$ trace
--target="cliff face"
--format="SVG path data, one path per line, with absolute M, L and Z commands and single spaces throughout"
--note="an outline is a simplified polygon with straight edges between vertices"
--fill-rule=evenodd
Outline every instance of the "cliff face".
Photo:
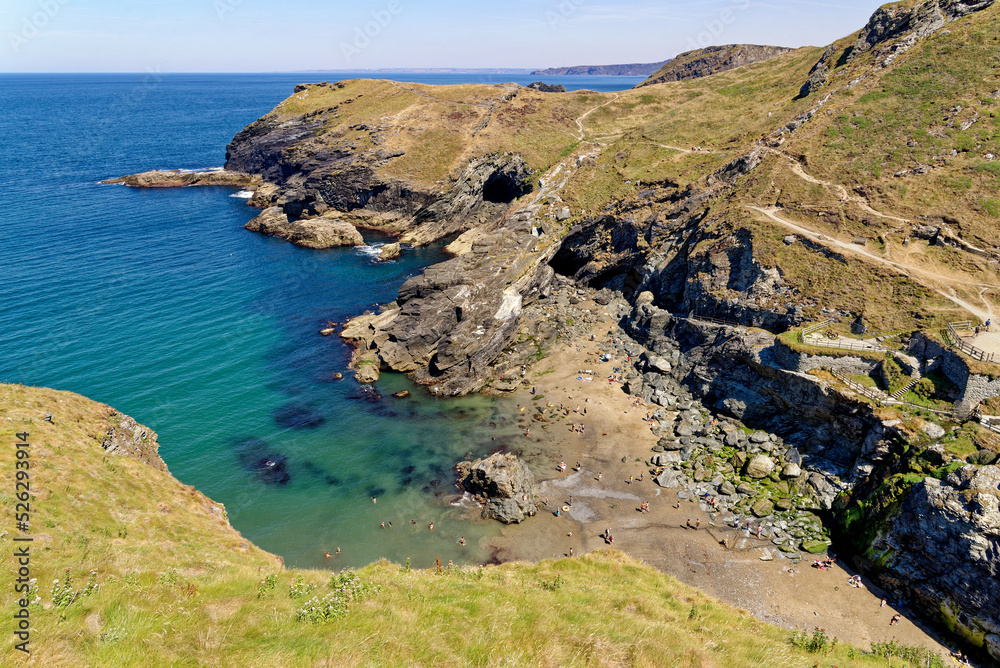
M 745 44 L 731 44 L 719 46 L 713 46 L 682 53 L 652 73 L 647 80 L 640 83 L 637 87 L 647 86 L 661 83 L 699 78 L 777 57 L 792 50 L 785 47 Z
M 924 614 L 939 621 L 977 646 L 984 647 L 994 659 L 1000 660 L 1000 501 L 1000 467 L 966 465 L 940 480 L 929 476 L 916 485 L 873 543 L 872 550 L 879 562 L 879 583 L 916 603 Z
M 669 61 L 661 61 L 654 63 L 641 63 L 610 65 L 560 67 L 537 70 L 531 72 L 531 76 L 573 76 L 577 75 L 600 76 L 648 76 L 665 65 Z

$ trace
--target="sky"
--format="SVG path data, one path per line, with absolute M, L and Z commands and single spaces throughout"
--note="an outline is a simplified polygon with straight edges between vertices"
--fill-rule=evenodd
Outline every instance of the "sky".
M 536 68 L 663 61 L 687 50 L 715 44 L 754 43 L 796 47 L 806 45 L 822 46 L 860 29 L 880 2 L 859 0 L 841 2 L 769 0 L 624 0 L 615 4 L 602 0 L 514 0 L 483 2 L 476 0 L 356 0 L 352 2 L 308 0 L 71 0 L 3 0 L 0 12 L 0 72 L 292 72 L 310 70 L 360 70 L 372 68 Z

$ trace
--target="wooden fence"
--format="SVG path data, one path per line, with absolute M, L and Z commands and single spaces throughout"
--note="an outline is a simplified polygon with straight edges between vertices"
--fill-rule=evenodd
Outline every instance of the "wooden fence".
M 951 346 L 974 358 L 984 362 L 992 362 L 994 359 L 994 353 L 988 353 L 969 342 L 964 340 L 957 330 L 962 329 L 971 330 L 973 326 L 971 321 L 949 322 L 947 327 L 948 335 Z

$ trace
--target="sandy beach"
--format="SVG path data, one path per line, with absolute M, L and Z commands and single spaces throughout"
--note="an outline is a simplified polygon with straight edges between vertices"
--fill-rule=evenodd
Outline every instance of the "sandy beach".
M 710 514 L 693 498 L 678 498 L 679 489 L 662 489 L 652 481 L 645 463 L 657 441 L 644 417 L 656 407 L 637 406 L 617 382 L 609 383 L 608 376 L 627 360 L 594 363 L 600 341 L 617 325 L 600 306 L 588 301 L 579 305 L 605 317 L 586 338 L 573 344 L 563 343 L 528 373 L 535 390 L 520 390 L 516 393 L 526 434 L 522 453 L 539 482 L 539 496 L 547 503 L 538 515 L 519 525 L 511 525 L 487 544 L 501 561 L 532 561 L 576 555 L 609 547 L 602 534 L 610 528 L 614 547 L 761 619 L 791 629 L 824 628 L 828 634 L 867 650 L 872 642 L 891 640 L 931 648 L 947 656 L 948 650 L 931 631 L 890 600 L 882 607 L 883 593 L 864 579 L 865 588 L 853 588 L 847 581 L 855 572 L 841 561 L 825 572 L 811 566 L 816 556 L 805 554 L 797 565 L 785 557 L 763 562 L 760 558 L 771 542 L 711 520 Z M 536 406 L 564 409 L 561 419 L 544 422 L 532 419 Z M 897 626 L 889 623 L 896 611 L 903 615 Z M 640 511 L 642 501 L 649 503 L 647 512 Z M 559 471 L 559 461 L 565 462 L 566 471 Z M 687 528 L 688 521 L 700 528 Z

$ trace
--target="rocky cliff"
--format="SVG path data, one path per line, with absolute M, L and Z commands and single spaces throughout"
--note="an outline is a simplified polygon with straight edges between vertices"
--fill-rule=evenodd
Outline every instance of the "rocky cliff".
M 592 66 L 578 66 L 550 68 L 532 71 L 531 76 L 574 76 L 578 75 L 595 76 L 648 76 L 662 67 L 668 60 L 654 63 L 641 63 Z
M 785 47 L 745 44 L 728 44 L 730 45 L 711 46 L 682 53 L 668 61 L 650 75 L 648 79 L 638 84 L 639 87 L 668 82 L 686 80 L 703 77 L 773 58 L 793 50 Z

